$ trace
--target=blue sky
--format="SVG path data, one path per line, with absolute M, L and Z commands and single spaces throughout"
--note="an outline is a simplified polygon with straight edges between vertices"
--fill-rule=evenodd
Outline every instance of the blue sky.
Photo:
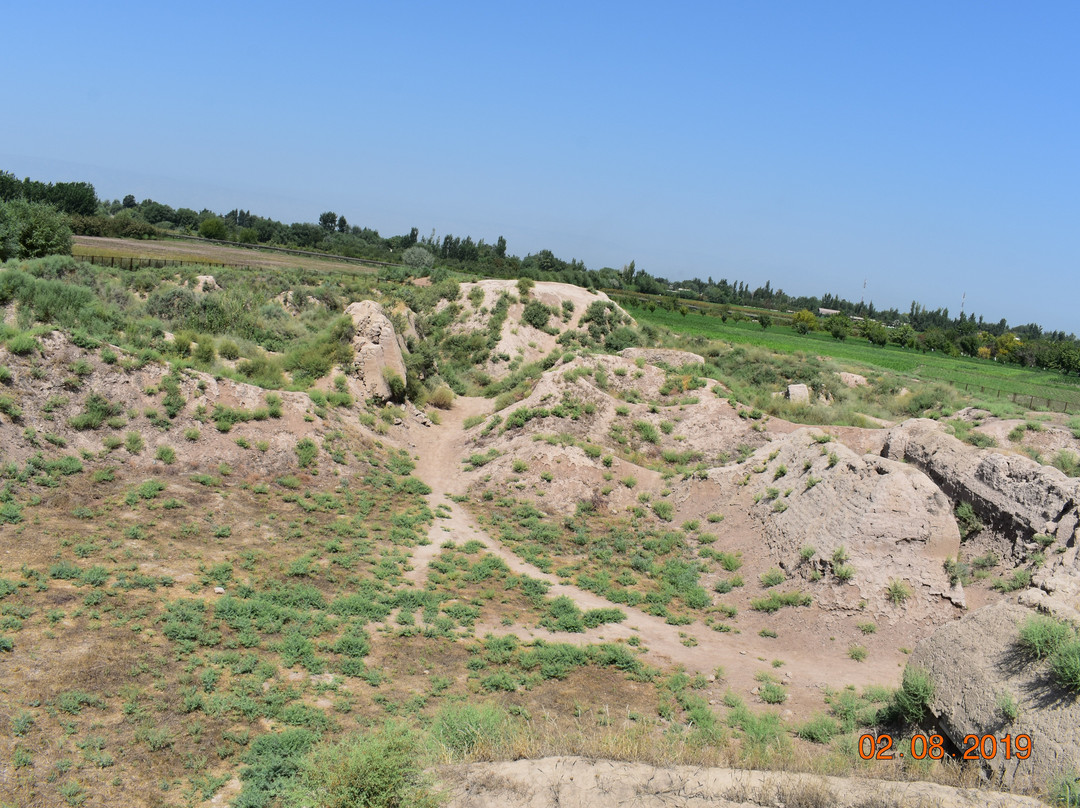
M 326 209 L 391 236 L 413 227 L 494 241 L 501 234 L 518 256 L 546 248 L 594 268 L 628 263 L 668 278 L 723 276 L 803 294 L 833 292 L 858 300 L 866 280 L 868 300 L 905 310 L 912 300 L 957 312 L 966 291 L 968 312 L 1080 333 L 1076 305 L 1080 284 L 1080 9 L 1076 2 L 746 2 L 324 3 L 302 8 L 293 3 L 19 3 L 5 7 L 4 125 L 0 131 L 0 169 L 45 180 L 89 179 L 103 198 L 136 197 L 222 212 L 237 207 L 285 221 L 313 221 Z

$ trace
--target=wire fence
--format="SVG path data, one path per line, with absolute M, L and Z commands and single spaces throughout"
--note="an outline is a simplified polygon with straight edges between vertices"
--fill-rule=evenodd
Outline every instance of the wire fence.
M 1080 405 L 1075 401 L 1069 401 L 1025 393 L 1008 392 L 995 388 L 977 384 L 946 380 L 948 384 L 956 388 L 961 388 L 968 392 L 978 392 L 984 394 L 992 394 L 999 398 L 1008 397 L 1014 403 L 1020 406 L 1025 406 L 1029 409 L 1044 409 L 1050 411 L 1069 413 L 1072 406 L 1072 412 L 1080 412 Z
M 251 270 L 253 266 L 219 262 L 208 262 L 195 259 L 167 259 L 147 257 L 117 256 L 74 255 L 77 260 L 96 265 L 132 270 L 145 267 L 162 268 L 173 266 L 194 266 L 210 268 L 217 267 Z

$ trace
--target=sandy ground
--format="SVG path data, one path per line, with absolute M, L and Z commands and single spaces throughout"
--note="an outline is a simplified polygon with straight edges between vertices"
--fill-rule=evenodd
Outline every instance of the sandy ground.
M 742 633 L 717 633 L 700 624 L 675 627 L 636 608 L 621 606 L 629 618 L 621 624 L 607 624 L 584 633 L 562 633 L 522 626 L 478 625 L 477 635 L 513 633 L 525 641 L 537 638 L 573 643 L 625 640 L 636 636 L 653 664 L 681 665 L 689 672 L 711 676 L 719 666 L 724 668 L 723 685 L 746 695 L 759 685 L 753 675 L 766 669 L 781 678 L 790 695 L 783 707 L 798 716 L 822 709 L 823 689 L 851 684 L 861 686 L 899 682 L 901 667 L 894 655 L 872 654 L 865 662 L 837 661 L 835 650 L 826 658 L 820 651 L 833 616 L 812 610 L 789 610 L 782 618 L 788 625 L 783 643 L 756 635 L 757 627 L 745 626 Z M 464 494 L 469 480 L 460 471 L 460 459 L 466 452 L 466 440 L 462 425 L 467 416 L 490 413 L 491 400 L 459 397 L 437 427 L 414 426 L 410 441 L 419 457 L 416 474 L 433 489 L 428 498 L 431 509 L 439 505 L 449 508 L 449 518 L 439 518 L 428 533 L 432 543 L 415 551 L 409 578 L 419 585 L 426 580 L 428 563 L 439 553 L 439 545 L 450 539 L 459 545 L 471 540 L 480 541 L 489 552 L 503 560 L 512 571 L 550 582 L 550 597 L 569 596 L 583 609 L 611 607 L 606 599 L 566 583 L 519 558 L 486 533 L 461 505 L 450 500 L 447 495 Z M 780 669 L 771 668 L 771 660 L 781 656 L 786 664 Z M 807 631 L 801 631 L 799 623 L 805 620 Z M 692 648 L 684 643 L 696 641 Z
M 628 805 L 637 808 L 739 808 L 743 806 L 815 806 L 837 808 L 1035 808 L 1044 804 L 1033 798 L 976 789 L 956 788 L 922 782 L 902 782 L 714 768 L 677 767 L 661 768 L 650 765 L 573 757 L 555 757 L 546 759 L 474 764 L 445 768 L 438 774 L 450 797 L 449 808 L 623 808 Z

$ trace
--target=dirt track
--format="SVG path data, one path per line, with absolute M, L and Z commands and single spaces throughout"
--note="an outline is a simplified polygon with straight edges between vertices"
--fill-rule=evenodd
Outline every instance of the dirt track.
M 552 632 L 541 628 L 495 624 L 477 625 L 477 635 L 513 633 L 525 641 L 537 638 L 578 644 L 638 638 L 652 664 L 681 665 L 690 673 L 713 674 L 719 665 L 725 670 L 724 684 L 745 696 L 758 685 L 753 674 L 766 669 L 784 677 L 783 683 L 789 688 L 789 698 L 784 707 L 798 714 L 822 709 L 822 690 L 852 684 L 859 686 L 898 683 L 900 671 L 893 660 L 882 656 L 838 674 L 835 661 L 822 659 L 815 643 L 802 643 L 797 637 L 780 648 L 771 640 L 750 632 L 719 634 L 699 624 L 674 627 L 663 620 L 632 607 L 622 606 L 629 619 L 619 624 L 607 624 L 583 633 Z M 449 518 L 436 519 L 429 532 L 430 544 L 414 551 L 410 580 L 421 586 L 426 579 L 428 564 L 448 538 L 460 545 L 473 539 L 482 543 L 489 552 L 503 560 L 512 571 L 549 582 L 551 597 L 566 595 L 583 609 L 611 607 L 612 603 L 592 593 L 562 582 L 556 575 L 545 573 L 518 557 L 485 532 L 462 505 L 449 499 L 449 495 L 466 494 L 467 479 L 461 472 L 461 458 L 466 452 L 463 423 L 467 416 L 490 413 L 491 400 L 474 398 L 457 398 L 453 409 L 443 414 L 441 425 L 429 427 L 413 426 L 409 441 L 419 456 L 416 474 L 433 489 L 427 500 L 433 511 L 437 504 L 449 509 Z M 780 672 L 771 668 L 769 661 L 781 653 L 786 664 Z M 683 643 L 688 637 L 697 642 L 692 648 Z

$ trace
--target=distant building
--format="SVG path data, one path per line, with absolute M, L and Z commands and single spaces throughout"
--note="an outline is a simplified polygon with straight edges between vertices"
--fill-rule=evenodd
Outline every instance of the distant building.
M 831 309 L 820 307 L 818 308 L 819 315 L 824 317 L 838 314 L 842 313 L 838 310 Z

